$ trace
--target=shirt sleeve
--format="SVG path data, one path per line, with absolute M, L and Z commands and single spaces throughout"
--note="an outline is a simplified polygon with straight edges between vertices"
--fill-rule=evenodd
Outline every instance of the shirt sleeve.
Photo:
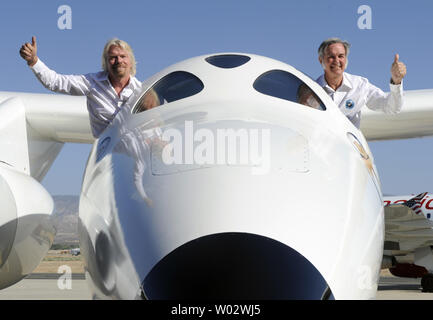
M 55 92 L 68 94 L 73 95 L 87 95 L 90 91 L 91 88 L 90 83 L 87 78 L 83 75 L 63 75 L 56 72 L 50 69 L 39 59 L 38 59 L 37 63 L 33 66 L 31 68 L 33 72 L 38 79 L 43 85 L 47 89 Z
M 368 84 L 367 102 L 366 103 L 367 107 L 373 110 L 381 110 L 386 113 L 391 114 L 395 114 L 401 111 L 403 103 L 403 82 L 398 85 L 390 84 L 390 92 L 388 93 L 383 92 L 381 89 L 369 83 Z

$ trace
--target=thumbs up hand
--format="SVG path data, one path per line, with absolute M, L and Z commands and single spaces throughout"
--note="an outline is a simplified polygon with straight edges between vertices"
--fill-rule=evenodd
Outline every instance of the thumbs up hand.
M 37 52 L 37 48 L 36 39 L 33 35 L 32 39 L 32 43 L 25 43 L 25 44 L 21 46 L 20 51 L 19 51 L 22 58 L 27 61 L 28 66 L 32 66 L 38 61 Z
M 404 63 L 399 61 L 399 55 L 397 54 L 395 54 L 394 61 L 391 67 L 391 78 L 393 83 L 396 84 L 400 84 L 403 78 L 406 74 L 406 67 Z

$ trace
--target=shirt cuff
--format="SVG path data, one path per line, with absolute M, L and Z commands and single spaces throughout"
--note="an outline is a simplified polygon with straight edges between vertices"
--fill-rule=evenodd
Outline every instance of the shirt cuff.
M 38 60 L 34 65 L 30 67 L 35 73 L 40 73 L 45 70 L 46 70 L 47 67 L 46 66 L 38 57 Z
M 390 87 L 390 91 L 395 93 L 399 93 L 403 92 L 403 78 L 400 84 L 394 84 L 390 83 L 389 85 Z

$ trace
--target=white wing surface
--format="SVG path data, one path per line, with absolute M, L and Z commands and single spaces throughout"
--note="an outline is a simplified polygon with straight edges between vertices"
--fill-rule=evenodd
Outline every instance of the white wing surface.
M 378 140 L 403 139 L 427 136 L 433 135 L 433 89 L 426 90 L 413 90 L 404 92 L 404 104 L 400 113 L 395 115 L 387 114 L 370 110 L 366 108 L 362 111 L 361 130 L 364 134 L 367 140 Z
M 51 219 L 54 208 L 53 199 L 40 183 L 60 151 L 65 142 L 71 142 L 90 143 L 94 140 L 90 132 L 89 118 L 86 108 L 85 98 L 50 94 L 37 94 L 10 92 L 0 92 L 0 166 L 0 289 L 12 285 L 26 276 L 36 268 L 51 246 L 56 232 Z

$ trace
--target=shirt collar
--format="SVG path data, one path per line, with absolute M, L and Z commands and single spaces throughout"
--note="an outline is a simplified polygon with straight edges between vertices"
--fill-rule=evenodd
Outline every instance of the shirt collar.
M 108 80 L 108 72 L 104 71 L 101 71 L 96 74 L 95 78 L 97 81 L 101 81 Z
M 349 78 L 347 73 L 345 71 L 343 74 L 343 81 L 341 85 L 337 90 L 338 91 L 350 91 L 353 87 L 352 83 Z M 325 75 L 323 73 L 316 81 L 319 85 L 327 91 L 331 91 L 334 92 L 335 90 L 331 88 L 328 84 L 325 79 Z
M 109 81 L 109 75 L 107 71 L 102 71 L 97 73 L 96 74 L 95 79 L 98 81 L 102 81 L 106 80 Z M 132 77 L 131 75 L 127 86 L 128 87 L 129 87 L 131 83 Z
M 130 76 L 129 82 L 128 83 L 124 89 L 122 90 L 121 95 L 122 96 L 128 97 L 132 94 L 134 89 L 133 76 Z M 111 82 L 109 80 L 109 76 L 108 72 L 104 71 L 102 71 L 95 74 L 95 80 L 100 81 L 108 81 L 108 84 L 109 82 L 111 86 Z

